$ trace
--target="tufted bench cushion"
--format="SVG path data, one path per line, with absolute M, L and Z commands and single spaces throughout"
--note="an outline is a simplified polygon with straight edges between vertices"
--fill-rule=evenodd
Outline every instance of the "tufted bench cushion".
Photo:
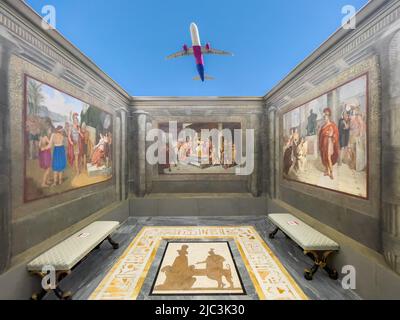
M 70 270 L 89 253 L 118 228 L 120 222 L 112 221 L 98 221 L 89 225 L 83 229 L 42 254 L 27 265 L 28 271 L 41 271 L 44 266 L 53 266 L 56 271 L 65 271 Z
M 340 249 L 340 246 L 334 241 L 316 230 L 303 222 L 297 218 L 290 214 L 270 214 L 268 216 L 271 222 L 275 225 L 302 248 L 303 250 L 308 251 L 325 251 L 329 250 L 336 251 Z

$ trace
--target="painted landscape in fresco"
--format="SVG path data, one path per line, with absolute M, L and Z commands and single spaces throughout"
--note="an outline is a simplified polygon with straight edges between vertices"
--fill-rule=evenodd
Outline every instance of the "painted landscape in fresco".
M 170 163 L 168 155 L 165 164 L 159 164 L 159 173 L 168 175 L 185 174 L 235 174 L 235 168 L 237 167 L 236 158 L 236 145 L 234 139 L 234 129 L 241 129 L 241 123 L 220 123 L 216 122 L 204 123 L 177 123 L 178 133 L 183 131 L 188 130 L 194 133 L 193 135 L 178 139 L 176 145 L 171 153 L 177 158 L 177 163 Z M 202 130 L 213 130 L 215 129 L 220 132 L 219 141 L 219 145 L 209 137 L 203 141 L 201 134 Z M 168 135 L 169 131 L 169 123 L 161 123 L 158 127 Z M 230 133 L 232 140 L 226 139 L 220 134 L 225 131 Z M 171 144 L 167 142 L 167 155 L 169 154 Z
M 26 77 L 25 83 L 26 87 L 25 126 L 25 182 L 24 187 L 25 201 L 30 201 L 109 180 L 112 176 L 112 124 L 113 120 L 111 115 L 101 110 L 30 77 Z
M 283 115 L 283 174 L 284 178 L 364 198 L 368 198 L 368 188 L 367 184 L 368 174 L 368 134 L 367 125 L 368 121 L 367 90 L 368 76 L 364 75 L 329 92 Z

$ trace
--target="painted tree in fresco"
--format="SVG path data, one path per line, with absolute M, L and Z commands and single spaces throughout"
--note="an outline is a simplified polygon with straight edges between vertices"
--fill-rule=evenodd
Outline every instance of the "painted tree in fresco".
M 38 115 L 41 106 L 44 101 L 44 97 L 42 93 L 42 84 L 38 82 L 30 80 L 28 83 L 27 93 L 28 99 L 28 111 L 30 115 L 34 115 L 34 116 Z

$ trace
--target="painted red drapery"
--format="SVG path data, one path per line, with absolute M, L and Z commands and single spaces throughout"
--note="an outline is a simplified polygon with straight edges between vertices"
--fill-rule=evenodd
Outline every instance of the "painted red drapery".
M 329 166 L 329 157 L 331 157 L 332 166 L 336 164 L 338 160 L 340 147 L 339 146 L 339 132 L 338 128 L 335 123 L 329 122 L 324 125 L 320 130 L 319 135 L 319 149 L 321 154 L 321 158 L 322 162 L 325 167 Z

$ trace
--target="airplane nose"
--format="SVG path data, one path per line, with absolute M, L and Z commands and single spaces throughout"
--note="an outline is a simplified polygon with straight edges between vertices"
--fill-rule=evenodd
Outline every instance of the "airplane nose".
M 198 29 L 196 24 L 192 22 L 190 26 L 190 30 L 193 31 L 199 30 Z
M 198 28 L 196 24 L 192 22 L 190 26 L 190 30 L 192 41 L 192 45 L 195 46 L 200 46 L 201 44 L 199 35 Z

